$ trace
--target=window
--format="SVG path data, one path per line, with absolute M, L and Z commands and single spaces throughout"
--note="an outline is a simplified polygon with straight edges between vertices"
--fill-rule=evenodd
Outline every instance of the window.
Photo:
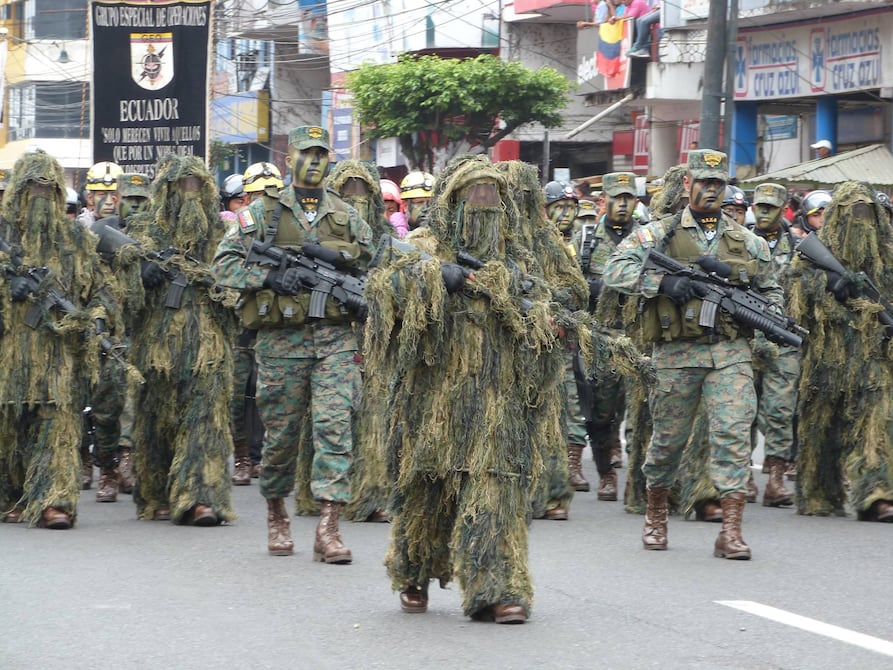
M 32 19 L 33 39 L 64 40 L 85 39 L 87 35 L 87 0 L 29 0 L 34 3 L 35 12 Z
M 89 103 L 89 85 L 85 82 L 32 82 L 18 86 L 10 86 L 9 91 L 9 141 L 38 138 L 89 138 L 89 111 L 86 107 Z

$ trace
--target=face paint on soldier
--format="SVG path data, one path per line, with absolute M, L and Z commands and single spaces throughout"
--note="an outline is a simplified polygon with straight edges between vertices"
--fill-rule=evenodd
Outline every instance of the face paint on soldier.
M 412 198 L 410 199 L 405 199 L 407 222 L 412 230 L 417 227 L 422 215 L 427 207 L 430 198 Z
M 128 196 L 120 199 L 119 208 L 119 215 L 122 220 L 126 220 L 130 217 L 147 209 L 149 204 L 149 199 L 141 196 Z
M 97 218 L 103 218 L 114 215 L 116 213 L 118 202 L 118 196 L 116 191 L 94 191 L 94 211 Z
M 689 199 L 689 206 L 692 211 L 704 213 L 719 213 L 725 192 L 726 181 L 717 179 L 694 180 L 687 174 L 683 180 Z
M 546 209 L 547 215 L 549 219 L 558 229 L 561 233 L 567 233 L 571 231 L 577 210 L 577 204 L 572 200 L 560 200 L 548 205 Z
M 302 151 L 291 149 L 285 163 L 292 169 L 293 182 L 295 186 L 313 188 L 321 185 L 326 175 L 329 164 L 329 152 L 321 147 L 314 146 Z
M 746 207 L 735 205 L 727 205 L 721 208 L 723 212 L 734 220 L 740 225 L 745 225 L 746 221 Z
M 775 232 L 780 228 L 781 208 L 767 203 L 759 203 L 753 205 L 753 210 L 755 218 L 755 228 L 761 232 Z
M 614 227 L 621 227 L 632 219 L 635 206 L 635 197 L 627 193 L 622 193 L 615 196 L 608 196 L 606 199 L 606 220 Z

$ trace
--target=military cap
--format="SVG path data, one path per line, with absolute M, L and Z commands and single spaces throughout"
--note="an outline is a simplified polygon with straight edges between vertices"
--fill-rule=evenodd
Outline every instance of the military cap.
M 622 194 L 637 195 L 636 178 L 635 174 L 628 172 L 609 173 L 604 175 L 602 181 L 602 188 L 605 194 L 611 196 L 617 196 Z
M 787 192 L 786 188 L 780 185 L 772 183 L 764 183 L 759 185 L 754 189 L 753 200 L 753 204 L 766 204 L 780 208 L 784 206 L 787 200 Z
M 12 170 L 5 169 L 0 169 L 0 191 L 6 191 L 9 187 L 10 179 Z
M 118 178 L 118 193 L 120 197 L 151 197 L 150 190 L 151 180 L 148 175 L 141 173 L 123 173 Z
M 595 203 L 589 200 L 580 200 L 578 203 L 578 210 L 577 217 L 594 217 L 598 215 L 598 211 Z
M 687 169 L 695 180 L 719 179 L 727 182 L 729 177 L 728 170 L 728 158 L 726 154 L 717 150 L 705 149 L 691 150 L 688 154 Z
M 288 145 L 302 151 L 314 147 L 321 147 L 327 151 L 331 151 L 329 135 L 328 131 L 318 126 L 301 126 L 293 129 L 289 132 L 288 139 Z

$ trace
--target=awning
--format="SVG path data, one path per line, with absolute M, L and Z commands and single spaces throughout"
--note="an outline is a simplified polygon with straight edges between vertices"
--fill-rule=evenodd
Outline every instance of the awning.
M 748 179 L 741 185 L 745 188 L 763 182 L 778 183 L 782 185 L 796 184 L 814 188 L 830 188 L 839 183 L 852 180 L 865 181 L 879 188 L 893 188 L 893 154 L 884 144 L 875 144 L 836 155 L 810 161 Z

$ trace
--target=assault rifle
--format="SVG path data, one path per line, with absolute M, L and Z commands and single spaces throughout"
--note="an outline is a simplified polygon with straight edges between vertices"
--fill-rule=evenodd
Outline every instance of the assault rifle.
M 703 301 L 700 313 L 699 325 L 705 328 L 715 328 L 718 308 L 730 315 L 735 321 L 765 333 L 770 341 L 794 347 L 802 346 L 802 337 L 798 334 L 808 334 L 807 330 L 793 323 L 789 317 L 779 312 L 779 308 L 753 289 L 744 289 L 730 283 L 727 278 L 715 271 L 707 272 L 682 263 L 650 247 L 643 261 L 642 270 L 677 276 L 688 277 L 692 282 L 698 295 Z M 724 265 L 710 258 L 717 265 Z
M 115 217 L 107 217 L 94 222 L 90 227 L 91 231 L 99 237 L 97 252 L 104 256 L 110 256 L 123 246 L 134 246 L 140 250 L 140 256 L 144 263 L 155 263 L 164 262 L 177 255 L 181 255 L 180 250 L 170 247 L 160 252 L 143 250 L 138 241 L 130 237 L 113 225 Z M 165 301 L 165 308 L 176 309 L 181 308 L 183 293 L 188 284 L 185 274 L 179 269 L 162 270 L 163 277 L 170 282 Z M 181 254 L 188 260 L 198 264 L 199 260 L 187 254 Z M 209 280 L 206 285 L 210 286 L 214 283 Z
M 43 312 L 56 308 L 64 314 L 78 312 L 78 308 L 55 287 L 50 287 L 42 304 L 33 304 L 26 313 L 24 321 L 27 326 L 33 329 L 37 329 L 40 323 Z M 48 268 L 27 268 L 21 273 L 23 264 L 20 256 L 14 254 L 6 240 L 0 238 L 0 251 L 10 256 L 11 265 L 20 272 L 10 269 L 6 272 L 7 278 L 18 277 L 25 279 L 30 292 L 36 295 L 49 274 Z M 103 335 L 106 331 L 104 319 L 95 319 L 94 334 L 100 335 L 100 346 L 103 355 L 110 356 L 123 365 L 125 361 L 112 341 Z
M 342 309 L 354 315 L 360 320 L 366 320 L 367 304 L 365 297 L 366 273 L 352 265 L 352 259 L 349 254 L 330 249 L 318 244 L 304 242 L 299 251 L 292 248 L 273 245 L 272 240 L 266 241 L 253 240 L 245 262 L 263 267 L 294 268 L 298 269 L 301 286 L 311 291 L 308 318 L 324 319 L 326 303 L 330 295 L 337 300 Z
M 423 260 L 429 260 L 435 258 L 409 243 L 393 237 L 384 233 L 380 238 L 375 257 L 369 267 L 376 267 L 382 262 L 386 250 L 395 249 L 403 253 L 416 253 Z M 476 257 L 464 251 L 460 250 L 457 254 L 457 263 L 463 267 L 463 274 L 467 281 L 471 283 L 479 294 L 489 298 L 490 294 L 485 287 L 477 283 L 474 274 L 474 270 L 478 270 L 484 267 L 485 263 Z M 522 314 L 526 314 L 534 304 L 526 298 L 520 298 L 520 309 Z M 526 280 L 522 284 L 522 290 L 529 291 L 533 283 Z
M 842 276 L 849 273 L 847 269 L 827 248 L 818 238 L 815 232 L 811 232 L 796 246 L 796 252 L 802 257 L 820 269 L 836 273 Z M 860 281 L 859 296 L 881 305 L 885 308 L 877 313 L 877 318 L 885 328 L 888 337 L 893 336 L 893 307 L 867 275 L 863 272 L 855 273 Z

